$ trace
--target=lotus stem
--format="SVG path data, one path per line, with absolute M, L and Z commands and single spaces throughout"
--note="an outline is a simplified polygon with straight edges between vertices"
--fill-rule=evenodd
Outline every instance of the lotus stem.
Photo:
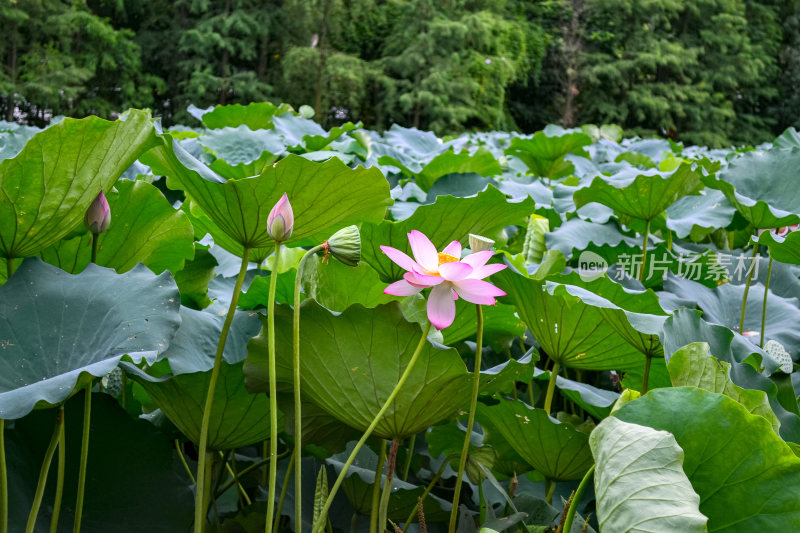
M 73 533 L 80 533 L 84 495 L 85 491 L 86 473 L 88 462 L 88 450 L 90 434 L 91 400 L 91 390 L 92 384 L 91 382 L 84 388 L 84 408 L 80 460 L 80 464 L 78 474 L 78 484 L 73 529 Z
M 638 277 L 639 281 L 644 281 L 644 275 L 646 267 L 647 251 L 648 246 L 648 242 L 650 231 L 651 220 L 647 220 L 646 225 L 645 232 L 643 237 L 642 252 L 642 261 L 639 268 Z
M 14 258 L 13 256 L 10 256 L 6 258 L 6 262 L 7 280 L 10 279 L 13 274 L 14 270 L 13 264 Z
M 571 532 L 575 515 L 577 511 L 577 507 L 588 484 L 593 475 L 596 465 L 592 465 L 582 479 L 573 496 L 572 496 L 570 505 L 566 515 L 566 518 L 564 523 L 563 532 L 567 533 Z
M 24 533 L 33 533 L 36 521 L 43 497 L 49 470 L 61 433 L 61 427 L 64 422 L 64 410 L 62 405 L 58 410 L 52 436 L 49 444 L 44 456 L 32 505 L 29 515 L 26 528 Z
M 0 418 L 0 533 L 8 533 L 8 497 L 7 474 L 7 469 L 5 453 L 5 441 L 4 437 L 5 431 L 5 420 Z
M 295 447 L 290 458 L 289 464 L 288 464 L 279 499 L 276 515 L 277 518 L 274 522 L 274 528 L 273 533 L 278 533 L 281 515 L 283 506 L 287 492 L 289 481 L 293 468 L 297 462 L 298 454 L 298 448 Z M 302 517 L 298 518 L 296 514 L 295 519 L 295 531 L 302 531 Z
M 391 494 L 391 488 L 396 466 L 396 460 L 399 444 L 398 440 L 393 439 L 390 448 L 387 458 L 386 477 L 381 495 L 379 510 L 379 520 L 378 518 L 379 527 L 378 531 L 383 532 L 386 528 L 388 513 L 388 504 Z M 380 485 L 380 478 L 376 478 L 376 482 Z
M 409 441 L 408 447 L 408 451 L 405 462 L 404 461 L 402 480 L 407 481 L 413 457 L 414 452 L 416 435 L 412 435 Z
M 556 485 L 555 481 L 551 479 L 546 477 L 545 480 L 545 499 L 548 504 L 552 504 L 552 499 L 555 489 Z
M 234 481 L 237 486 L 237 488 L 241 495 L 239 501 L 241 504 L 241 497 L 243 497 L 247 505 L 251 505 L 252 503 L 249 497 L 239 481 L 235 471 L 222 453 L 223 452 L 219 452 L 220 457 L 223 461 L 224 466 L 227 470 L 229 474 Z M 233 461 L 233 455 L 231 455 L 231 461 Z
M 482 481 L 478 483 L 479 509 L 479 520 L 481 524 L 486 523 L 487 510 L 487 506 Z
M 762 310 L 762 318 L 760 334 L 760 347 L 763 348 L 765 341 L 765 328 L 767 309 L 768 294 L 770 281 L 771 273 L 773 262 L 773 257 L 770 255 L 768 266 L 767 277 L 766 277 L 764 294 Z
M 380 482 L 386 457 L 386 443 L 385 439 L 380 439 L 378 463 L 376 467 L 370 510 L 370 527 L 369 531 L 373 533 L 377 531 L 378 517 L 378 512 L 380 504 L 381 486 Z
M 269 483 L 267 505 L 267 516 L 265 528 L 265 533 L 272 533 L 275 507 L 275 493 L 277 477 L 277 447 L 278 443 L 277 394 L 275 333 L 274 316 L 274 307 L 281 247 L 282 242 L 276 241 L 272 272 L 270 278 L 270 285 L 268 299 L 268 336 L 269 358 L 269 392 L 270 426 L 270 460 Z
M 356 445 L 347 459 L 328 496 L 321 511 L 319 523 L 315 525 L 313 533 L 317 533 L 323 530 L 327 519 L 327 515 L 334 498 L 358 452 L 374 430 L 408 378 L 426 343 L 431 324 L 428 322 L 425 327 L 419 342 L 403 374 L 385 402 Z
M 58 522 L 63 495 L 63 491 L 66 459 L 65 446 L 65 424 L 61 422 L 60 426 L 58 446 L 58 458 L 56 488 L 53 507 L 53 512 L 51 518 L 50 533 L 57 533 Z
M 413 519 L 415 514 L 417 514 L 417 510 L 424 502 L 424 501 L 435 485 L 440 479 L 451 457 L 448 455 L 442 463 L 439 469 L 427 486 L 421 497 L 419 498 L 416 506 L 412 510 L 405 522 L 401 533 L 406 533 L 407 530 Z
M 550 379 L 549 379 L 547 391 L 545 399 L 544 408 L 548 415 L 551 413 L 551 408 L 557 379 L 557 375 L 560 367 L 559 361 L 553 359 L 554 365 L 551 371 Z
M 652 356 L 651 354 L 645 354 L 646 359 L 645 363 L 645 367 L 642 384 L 642 389 L 641 394 L 643 395 L 647 393 L 648 387 L 649 375 L 651 366 Z
M 96 263 L 96 259 L 98 246 L 98 242 L 99 234 L 96 234 L 92 233 L 91 246 L 91 263 L 97 264 Z
M 294 429 L 295 447 L 299 449 L 298 457 L 302 457 L 302 433 L 300 365 L 300 291 L 303 268 L 307 259 L 323 248 L 321 244 L 305 252 L 300 261 L 297 268 L 294 287 L 293 318 L 293 375 L 294 397 Z M 302 518 L 302 483 L 301 460 L 297 459 L 295 467 L 295 516 L 297 521 Z M 277 278 L 277 266 L 273 269 L 271 281 L 271 293 L 272 291 L 272 278 Z
M 235 283 L 229 307 L 221 332 L 217 348 L 202 418 L 198 454 L 195 512 L 194 517 L 194 533 L 202 533 L 206 522 L 206 488 L 208 483 L 206 463 L 208 459 L 208 433 L 215 389 L 219 375 L 224 348 L 238 302 L 240 292 L 247 271 L 249 248 L 245 248 L 243 252 L 240 270 Z
M 744 291 L 742 305 L 739 329 L 739 333 L 743 334 L 747 300 L 755 268 L 755 263 L 759 245 L 756 241 L 754 244 L 751 263 Z
M 181 447 L 179 440 L 175 438 L 174 442 L 175 448 L 181 462 L 192 484 L 195 484 L 196 482 L 194 475 L 189 467 Z
M 463 443 L 459 461 L 458 471 L 453 499 L 449 525 L 449 533 L 454 533 L 458 516 L 458 508 L 463 477 L 466 464 L 469 453 L 469 449 L 474 422 L 477 400 L 479 391 L 482 349 L 483 331 L 483 315 L 481 305 L 476 305 L 477 324 L 476 345 L 476 351 L 473 375 L 473 385 L 465 437 Z
M 223 485 L 216 491 L 216 495 L 219 496 L 232 486 L 236 482 L 244 476 L 252 471 L 261 467 L 267 464 L 271 459 L 267 458 L 259 461 L 243 469 L 237 474 L 236 479 L 230 480 Z M 289 455 L 289 451 L 279 454 L 278 458 L 281 459 Z

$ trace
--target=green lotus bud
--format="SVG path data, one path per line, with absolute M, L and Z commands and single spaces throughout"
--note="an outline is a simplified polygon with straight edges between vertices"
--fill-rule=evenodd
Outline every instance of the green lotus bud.
M 105 232 L 109 227 L 111 218 L 110 209 L 103 192 L 101 191 L 86 211 L 85 216 L 85 224 L 90 231 L 96 235 Z
M 330 254 L 336 259 L 348 266 L 354 267 L 358 265 L 361 257 L 361 241 L 358 226 L 352 225 L 338 231 L 327 240 L 322 246 L 325 253 L 323 260 L 325 262 Z
M 495 241 L 479 235 L 469 233 L 469 242 L 470 248 L 473 253 L 488 250 L 490 250 L 495 243 Z

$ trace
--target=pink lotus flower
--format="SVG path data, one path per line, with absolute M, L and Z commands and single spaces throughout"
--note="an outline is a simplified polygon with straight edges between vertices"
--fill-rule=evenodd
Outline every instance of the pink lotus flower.
M 291 236 L 294 222 L 293 211 L 290 203 L 285 192 L 279 201 L 278 201 L 269 213 L 267 224 L 268 233 L 275 241 L 280 242 L 286 241 Z
M 87 227 L 93 234 L 97 235 L 106 231 L 110 225 L 111 215 L 109 205 L 103 192 L 101 191 L 86 211 L 84 220 Z
M 455 301 L 460 297 L 469 302 L 482 305 L 495 305 L 495 297 L 506 295 L 506 293 L 482 279 L 507 267 L 506 265 L 496 264 L 486 264 L 494 253 L 491 249 L 471 254 L 460 260 L 462 248 L 458 241 L 451 242 L 442 252 L 438 252 L 430 240 L 421 232 L 414 230 L 407 235 L 415 259 L 413 259 L 401 251 L 387 246 L 380 246 L 381 250 L 394 262 L 407 271 L 403 279 L 387 286 L 383 293 L 398 296 L 407 296 L 416 294 L 428 287 L 432 288 L 427 304 L 427 314 L 430 321 L 437 329 L 441 330 L 451 325 L 455 317 Z

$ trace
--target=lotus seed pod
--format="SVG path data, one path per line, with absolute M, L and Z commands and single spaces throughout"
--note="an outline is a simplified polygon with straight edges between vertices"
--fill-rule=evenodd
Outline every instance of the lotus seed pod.
M 779 368 L 785 373 L 790 374 L 793 372 L 793 360 L 782 344 L 775 340 L 768 340 L 764 346 L 764 351 L 774 358 L 779 364 Z
M 90 231 L 96 235 L 105 232 L 109 227 L 111 218 L 110 209 L 104 193 L 101 191 L 86 211 L 85 216 L 85 224 Z
M 494 450 L 486 446 L 478 447 L 474 447 L 470 446 L 467 462 L 465 466 L 465 472 L 472 483 L 478 485 L 487 477 L 481 466 L 485 467 L 487 470 L 491 470 L 497 458 Z
M 268 234 L 277 242 L 283 242 L 289 239 L 292 233 L 294 221 L 293 210 L 285 192 L 279 201 L 278 201 L 269 213 L 267 224 Z
M 469 243 L 471 251 L 474 253 L 487 250 L 490 250 L 495 243 L 495 241 L 482 236 L 473 234 L 469 234 Z
M 351 225 L 336 232 L 323 246 L 327 256 L 328 253 L 345 265 L 353 267 L 357 266 L 361 257 L 361 242 L 359 229 L 356 225 Z

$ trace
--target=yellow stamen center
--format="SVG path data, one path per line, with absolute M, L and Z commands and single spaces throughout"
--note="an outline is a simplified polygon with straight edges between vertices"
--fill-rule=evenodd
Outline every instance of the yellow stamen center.
M 452 255 L 440 252 L 439 251 L 438 256 L 439 265 L 446 264 L 444 263 L 458 262 L 459 260 L 458 258 Z

